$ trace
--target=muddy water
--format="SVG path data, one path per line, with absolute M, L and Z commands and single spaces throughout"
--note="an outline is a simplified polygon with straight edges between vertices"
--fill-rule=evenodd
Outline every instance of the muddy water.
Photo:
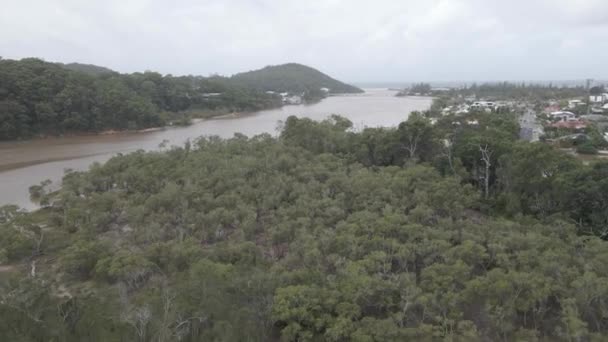
M 365 94 L 356 95 L 334 96 L 312 105 L 288 106 L 278 109 L 261 111 L 239 116 L 231 116 L 197 122 L 191 126 L 179 128 L 170 128 L 155 132 L 119 134 L 115 135 L 69 137 L 43 139 L 20 142 L 0 142 L 0 205 L 13 204 L 30 209 L 35 207 L 29 200 L 28 187 L 49 178 L 57 185 L 60 181 L 65 169 L 84 170 L 93 162 L 104 162 L 117 153 L 127 153 L 141 149 L 155 151 L 164 140 L 170 145 L 181 145 L 187 140 L 206 135 L 216 135 L 229 138 L 238 132 L 250 136 L 262 133 L 277 134 L 278 122 L 292 115 L 320 120 L 331 114 L 339 114 L 350 119 L 358 130 L 364 127 L 393 126 L 406 119 L 411 111 L 428 109 L 432 99 L 421 97 L 394 97 L 395 92 L 379 89 L 367 89 Z

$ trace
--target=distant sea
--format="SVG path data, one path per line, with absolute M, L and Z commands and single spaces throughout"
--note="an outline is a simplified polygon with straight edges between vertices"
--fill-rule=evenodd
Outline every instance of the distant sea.
M 428 82 L 424 81 L 410 82 L 353 82 L 350 83 L 361 88 L 379 88 L 402 89 L 407 88 L 416 83 L 425 82 L 436 88 L 442 87 L 449 88 L 459 88 L 476 84 L 492 84 L 505 82 L 506 81 L 494 80 L 490 80 L 486 81 L 434 81 Z M 585 86 L 587 80 L 583 79 L 578 80 L 507 80 L 506 82 L 511 83 L 540 84 L 547 85 L 551 84 L 555 86 L 564 86 L 568 87 Z M 608 85 L 608 80 L 594 80 L 591 86 L 598 85 Z

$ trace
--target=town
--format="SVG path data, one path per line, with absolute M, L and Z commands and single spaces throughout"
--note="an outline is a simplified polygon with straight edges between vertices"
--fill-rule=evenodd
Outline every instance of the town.
M 400 91 L 396 96 L 434 96 L 432 108 L 425 114 L 434 124 L 439 117 L 466 117 L 464 123 L 477 126 L 476 113 L 517 114 L 520 127 L 520 138 L 529 142 L 541 141 L 577 155 L 587 155 L 608 156 L 608 91 L 602 83 L 598 82 L 592 85 L 593 80 L 587 80 L 586 85 L 567 86 L 539 85 L 517 85 L 508 83 L 476 85 L 455 88 L 433 87 L 429 84 L 419 83 Z M 462 124 L 459 120 L 453 124 Z

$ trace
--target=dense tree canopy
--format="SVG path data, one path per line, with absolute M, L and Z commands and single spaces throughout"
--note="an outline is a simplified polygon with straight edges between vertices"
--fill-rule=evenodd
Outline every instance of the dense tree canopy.
M 516 99 L 519 100 L 552 100 L 579 97 L 588 94 L 584 86 L 568 86 L 548 84 L 521 83 L 503 82 L 493 83 L 473 84 L 462 89 L 457 90 L 454 92 L 467 96 L 476 96 L 480 98 L 492 98 L 502 100 Z
M 207 78 L 191 76 L 178 77 L 150 72 L 127 74 L 121 74 L 91 66 L 75 64 L 61 65 L 30 58 L 19 60 L 0 60 L 0 140 L 27 138 L 35 135 L 60 134 L 71 132 L 96 132 L 106 130 L 138 129 L 159 126 L 185 118 L 185 111 L 203 114 L 207 111 L 217 112 L 258 110 L 281 105 L 280 97 L 267 94 L 234 79 L 217 76 Z
M 349 120 L 334 116 L 322 122 L 288 117 L 278 138 L 265 135 L 248 138 L 239 134 L 228 140 L 211 137 L 161 152 L 139 152 L 114 157 L 104 165 L 94 164 L 88 172 L 69 172 L 61 190 L 55 193 L 44 192 L 45 183 L 31 189 L 44 208 L 29 214 L 8 206 L 0 209 L 0 309 L 0 337 L 8 341 L 216 341 L 544 341 L 602 341 L 608 333 L 608 251 L 606 247 L 608 162 L 585 165 L 543 144 L 515 142 L 517 124 L 513 117 L 490 114 L 476 114 L 460 121 L 449 117 L 432 126 L 422 115 L 414 115 L 397 128 L 374 128 L 355 133 Z

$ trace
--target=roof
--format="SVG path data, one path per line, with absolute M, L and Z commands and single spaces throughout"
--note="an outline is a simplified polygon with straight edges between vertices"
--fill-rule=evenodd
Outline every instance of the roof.
M 567 111 L 557 111 L 555 112 L 551 112 L 550 115 L 555 116 L 567 115 L 568 116 L 575 116 L 575 114 L 571 112 Z
M 578 129 L 586 128 L 588 124 L 584 121 L 580 120 L 575 120 L 577 121 L 562 121 L 551 124 L 551 127 L 557 128 Z

